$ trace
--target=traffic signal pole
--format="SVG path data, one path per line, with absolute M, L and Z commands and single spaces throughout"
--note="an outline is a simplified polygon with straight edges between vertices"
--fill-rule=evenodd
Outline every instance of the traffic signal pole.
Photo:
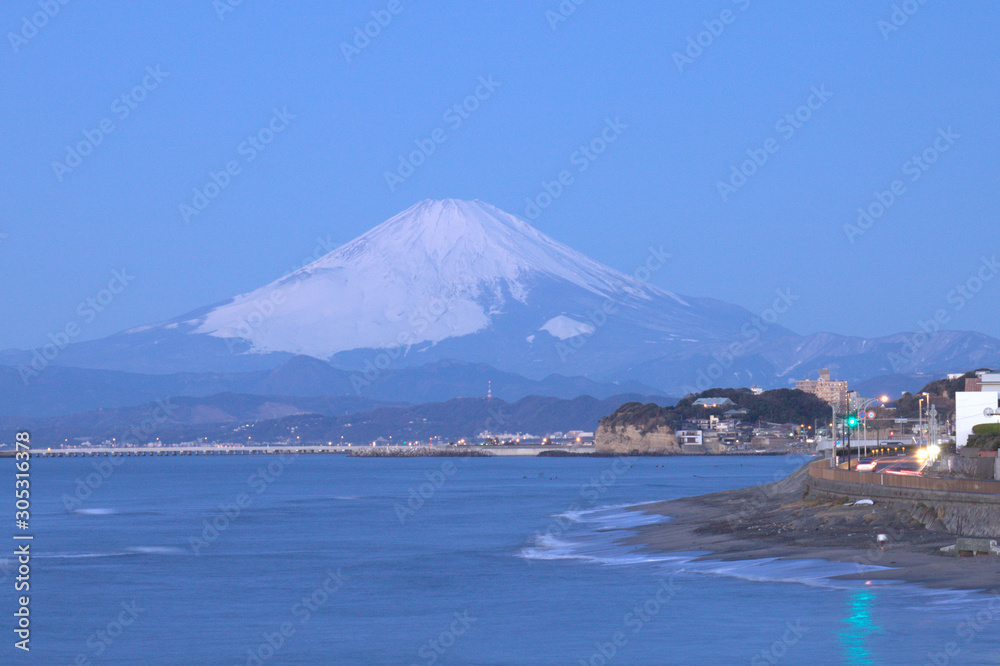
M 850 470 L 851 456 L 851 427 L 847 426 L 846 440 L 847 442 L 847 469 Z

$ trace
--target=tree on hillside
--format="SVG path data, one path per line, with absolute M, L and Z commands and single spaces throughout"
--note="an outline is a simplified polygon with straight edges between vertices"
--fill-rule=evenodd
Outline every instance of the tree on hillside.
M 976 377 L 976 373 L 989 369 L 982 368 L 967 372 L 955 379 L 951 380 L 944 378 L 932 381 L 925 385 L 920 391 L 915 394 L 904 392 L 900 399 L 896 401 L 898 408 L 897 415 L 902 418 L 917 418 L 919 413 L 919 402 L 922 394 L 926 392 L 932 397 L 932 401 L 937 407 L 939 414 L 945 417 L 955 412 L 955 392 L 965 391 L 965 379 Z
M 685 419 L 706 418 L 713 415 L 722 418 L 725 412 L 733 407 L 704 407 L 693 403 L 700 398 L 728 398 L 749 412 L 739 420 L 751 422 L 761 421 L 779 423 L 812 424 L 815 420 L 826 421 L 830 415 L 830 408 L 828 404 L 814 395 L 797 389 L 779 389 L 766 391 L 756 396 L 749 388 L 730 389 L 715 388 L 685 397 L 673 407 L 661 407 L 652 403 L 644 405 L 637 402 L 627 403 L 600 422 L 607 427 L 631 425 L 647 432 L 664 425 L 676 430 Z

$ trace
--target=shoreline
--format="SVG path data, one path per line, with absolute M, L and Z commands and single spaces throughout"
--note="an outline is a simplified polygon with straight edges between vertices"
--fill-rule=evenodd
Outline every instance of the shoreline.
M 250 446 L 201 445 L 195 446 L 59 448 L 33 448 L 29 452 L 33 458 L 106 457 L 139 457 L 257 455 L 342 455 L 348 457 L 539 457 L 548 458 L 585 458 L 650 457 L 655 458 L 678 457 L 720 457 L 810 455 L 809 453 L 760 451 L 711 453 L 648 452 L 638 453 L 628 452 L 596 451 L 593 447 L 581 446 L 570 449 L 562 447 L 516 446 L 409 447 L 405 446 L 379 447 L 357 446 L 286 445 Z M 15 450 L 0 451 L 0 458 L 14 458 Z
M 858 565 L 858 572 L 831 576 L 831 580 L 900 581 L 937 589 L 967 590 L 1000 594 L 1000 557 L 989 555 L 961 558 L 939 552 L 941 547 L 954 544 L 957 536 L 944 531 L 937 522 L 928 528 L 914 520 L 904 504 L 875 500 L 874 505 L 844 506 L 842 500 L 807 496 L 805 483 L 806 471 L 804 466 L 781 481 L 759 486 L 633 506 L 633 510 L 669 517 L 665 522 L 642 526 L 623 541 L 650 553 L 708 551 L 697 560 L 733 561 L 767 559 L 814 559 Z M 890 538 L 884 550 L 880 550 L 875 539 L 880 532 Z M 884 569 L 865 571 L 864 566 L 889 567 Z

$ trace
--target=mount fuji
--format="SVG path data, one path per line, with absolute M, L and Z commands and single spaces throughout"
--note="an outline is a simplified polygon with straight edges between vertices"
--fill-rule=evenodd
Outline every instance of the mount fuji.
M 448 358 L 489 363 L 501 369 L 535 377 L 554 372 L 581 374 L 611 369 L 634 358 L 633 347 L 659 347 L 731 339 L 751 314 L 715 300 L 682 298 L 600 264 L 554 240 L 519 219 L 481 201 L 423 201 L 300 270 L 187 321 L 193 334 L 245 342 L 251 354 L 283 352 L 313 356 L 341 365 L 363 367 L 371 349 L 386 350 L 377 358 L 407 365 Z M 659 250 L 653 249 L 653 261 L 666 261 Z
M 920 344 L 906 333 L 870 341 L 824 333 L 803 337 L 743 308 L 708 298 L 694 298 L 670 292 L 598 263 L 551 238 L 517 218 L 482 201 L 424 200 L 317 260 L 258 289 L 171 320 L 132 329 L 101 339 L 69 345 L 58 357 L 59 365 L 143 373 L 242 372 L 272 369 L 297 356 L 310 356 L 351 373 L 357 391 L 385 373 L 445 361 L 482 364 L 537 380 L 554 374 L 610 382 L 635 380 L 675 395 L 712 386 L 742 385 L 781 386 L 820 367 L 832 367 L 837 377 L 855 381 L 895 373 L 958 371 L 1000 362 L 1000 341 L 978 334 L 949 331 L 926 334 Z M 637 267 L 638 275 L 668 260 L 661 249 L 651 247 L 645 265 Z M 30 362 L 31 352 L 7 351 L 0 360 L 9 364 Z M 795 297 L 778 293 L 788 308 Z

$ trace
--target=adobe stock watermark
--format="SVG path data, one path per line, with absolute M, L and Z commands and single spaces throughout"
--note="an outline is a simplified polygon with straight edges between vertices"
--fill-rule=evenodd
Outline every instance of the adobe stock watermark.
M 90 658 L 96 658 L 102 655 L 120 638 L 127 628 L 134 624 L 147 609 L 139 607 L 137 600 L 133 599 L 129 602 L 121 602 L 121 611 L 102 628 L 89 635 L 85 643 L 91 654 L 84 652 L 78 653 L 73 661 L 74 666 L 89 666 L 93 663 Z
M 566 510 L 561 513 L 554 515 L 544 531 L 536 532 L 530 540 L 536 544 L 540 544 L 558 537 L 566 532 L 573 526 L 575 521 L 571 518 L 572 514 L 592 508 L 594 503 L 605 498 L 624 475 L 633 468 L 633 463 L 625 457 L 617 456 L 609 466 L 580 486 L 578 494 L 584 500 L 590 504 L 582 505 L 574 502 Z
M 726 518 L 730 531 L 736 531 L 745 521 L 754 517 L 758 512 L 770 510 L 774 506 L 773 499 L 780 491 L 772 485 L 768 484 L 760 487 L 759 491 L 755 493 L 748 499 L 741 503 L 739 511 L 728 514 Z M 772 484 L 782 480 L 789 474 L 812 460 L 813 456 L 801 455 L 786 455 L 781 458 L 786 470 L 775 470 L 772 474 Z
M 990 257 L 982 256 L 979 265 L 967 279 L 955 285 L 946 295 L 946 300 L 951 306 L 950 310 L 939 307 L 930 318 L 918 320 L 917 325 L 918 330 L 911 335 L 904 335 L 900 353 L 892 352 L 888 353 L 888 360 L 896 373 L 913 368 L 920 350 L 929 342 L 931 334 L 941 331 L 952 320 L 952 314 L 961 312 L 968 304 L 1000 271 L 1000 262 L 995 254 Z
M 56 160 L 52 162 L 53 172 L 58 182 L 62 182 L 66 176 L 82 165 L 85 158 L 90 155 L 119 127 L 111 117 L 103 117 L 93 129 L 82 130 L 83 138 L 72 145 L 67 145 L 65 155 L 62 161 Z M 149 93 L 157 89 L 170 73 L 162 71 L 160 65 L 146 67 L 145 73 L 140 82 L 130 90 L 117 96 L 110 105 L 110 110 L 119 123 L 130 117 L 148 97 Z
M 614 119 L 606 118 L 602 129 L 597 135 L 570 154 L 568 160 L 578 173 L 583 173 L 617 140 L 628 126 L 617 115 Z M 525 199 L 524 217 L 534 221 L 557 199 L 561 197 L 567 187 L 576 181 L 571 169 L 564 169 L 551 181 L 541 180 L 541 192 Z
M 291 120 L 297 118 L 297 114 L 290 113 L 285 105 L 282 109 L 274 108 L 268 121 L 255 132 L 248 135 L 245 140 L 237 145 L 236 152 L 244 160 L 235 159 L 227 161 L 219 172 L 209 171 L 208 178 L 204 185 L 193 189 L 193 195 L 190 203 L 184 202 L 178 205 L 182 220 L 189 224 L 192 218 L 201 214 L 231 183 L 235 177 L 242 173 L 244 165 L 249 165 L 270 146 L 278 134 L 282 133 L 289 125 Z
M 79 337 L 87 325 L 94 321 L 132 282 L 136 278 L 124 268 L 120 270 L 113 270 L 106 286 L 79 303 L 75 311 L 77 316 L 67 321 L 62 328 L 47 335 L 49 342 L 40 347 L 32 349 L 32 358 L 29 364 L 18 366 L 18 372 L 22 382 L 26 387 L 32 378 L 37 378 L 75 338 Z
M 350 63 L 353 58 L 362 54 L 381 33 L 391 24 L 395 17 L 404 11 L 405 7 L 402 0 L 389 0 L 384 9 L 371 10 L 370 14 L 373 19 L 354 28 L 352 42 L 342 41 L 339 45 L 346 62 Z
M 254 502 L 254 498 L 262 494 L 274 483 L 280 479 L 288 465 L 295 461 L 295 454 L 282 454 L 248 476 L 247 485 L 252 494 L 248 492 L 240 492 L 228 502 L 219 505 L 218 512 L 203 521 L 203 528 L 199 535 L 189 537 L 189 547 L 194 555 L 199 556 L 203 550 L 218 540 Z
M 336 570 L 328 569 L 324 581 L 310 592 L 304 595 L 291 608 L 291 616 L 298 620 L 298 626 L 290 620 L 283 621 L 273 632 L 265 632 L 261 634 L 261 642 L 257 645 L 246 649 L 245 666 L 262 666 L 273 658 L 295 634 L 299 626 L 303 625 L 311 619 L 313 615 L 334 598 L 344 585 L 347 579 L 339 566 Z
M 221 22 L 224 20 L 226 15 L 235 11 L 237 7 L 243 4 L 243 0 L 212 0 L 212 6 Z
M 649 597 L 635 604 L 623 617 L 621 621 L 624 628 L 615 631 L 607 640 L 596 642 L 592 654 L 577 659 L 578 666 L 608 666 L 628 644 L 631 637 L 636 635 L 656 617 L 677 594 L 677 588 L 675 584 L 675 576 L 671 575 L 668 579 L 661 579 L 655 590 Z
M 722 201 L 726 202 L 756 174 L 782 146 L 782 142 L 787 142 L 812 119 L 815 112 L 822 108 L 833 95 L 824 84 L 812 88 L 802 104 L 793 111 L 785 114 L 775 122 L 774 127 L 780 138 L 768 137 L 759 148 L 747 148 L 746 153 L 748 158 L 737 166 L 732 164 L 729 179 L 717 181 L 716 187 Z
M 926 663 L 935 666 L 947 666 L 951 664 L 972 663 L 967 661 L 958 661 L 957 658 L 961 655 L 963 647 L 970 644 L 985 631 L 992 640 L 997 632 L 996 622 L 1000 617 L 1000 595 L 992 591 L 987 606 L 965 616 L 955 627 L 956 639 L 946 642 L 939 651 L 928 652 Z
M 429 302 L 411 311 L 408 316 L 409 329 L 399 333 L 394 341 L 367 358 L 361 370 L 351 374 L 350 381 L 355 394 L 360 396 L 363 390 L 369 387 L 381 377 L 396 361 L 402 357 L 411 346 L 423 340 L 422 336 L 426 330 L 439 321 L 448 311 L 448 305 L 445 293 L 455 293 L 454 286 L 443 282 L 438 293 L 432 296 Z
M 234 355 L 247 350 L 238 348 L 240 340 L 248 344 L 254 334 L 275 312 L 286 299 L 286 290 L 294 292 L 309 274 L 302 269 L 329 253 L 337 247 L 327 234 L 326 238 L 317 236 L 313 251 L 299 262 L 290 268 L 287 274 L 293 278 L 290 285 L 284 282 L 261 297 L 254 300 L 249 314 L 241 315 L 232 328 L 235 335 L 222 338 L 230 354 Z
M 877 220 L 883 217 L 888 211 L 907 191 L 907 186 L 903 179 L 894 179 L 885 190 L 876 190 L 868 204 L 857 209 L 858 216 L 855 223 L 844 223 L 843 229 L 848 241 L 852 243 L 871 229 Z M 903 163 L 901 167 L 902 174 L 909 177 L 910 182 L 917 182 L 945 152 L 949 151 L 959 137 L 950 126 L 946 129 L 939 128 L 935 138 L 929 146 Z
M 922 5 L 926 4 L 930 0 L 904 0 L 898 4 L 894 3 L 891 7 L 892 10 L 888 19 L 880 19 L 876 24 L 885 41 L 888 41 L 891 34 L 900 30 L 909 20 L 914 15 L 918 12 Z
M 70 0 L 39 0 L 37 4 L 40 10 L 30 15 L 22 16 L 20 28 L 15 32 L 10 30 L 7 35 L 9 41 L 15 54 L 31 40 L 38 35 L 40 30 L 46 27 L 55 16 L 59 14 L 61 7 L 67 5 Z
M 891 553 L 886 550 L 887 547 L 891 549 L 893 544 L 898 543 L 903 543 L 903 539 L 905 535 L 902 529 L 892 526 L 879 527 L 879 533 L 886 535 L 886 542 L 875 541 L 861 554 L 854 557 L 851 562 L 856 565 L 859 573 L 869 571 L 871 566 L 881 567 L 885 567 L 884 559 Z
M 610 318 L 618 312 L 618 305 L 611 297 L 604 301 L 599 309 L 588 310 L 583 317 L 586 321 L 577 326 L 578 333 L 557 342 L 555 348 L 561 362 L 564 362 L 582 348 L 601 329 L 607 324 Z M 664 251 L 663 244 L 659 248 L 649 247 L 649 252 L 645 260 L 632 272 L 632 277 L 639 282 L 648 282 L 652 274 L 664 267 L 672 256 Z
M 504 413 L 502 403 L 498 406 L 491 401 L 487 410 L 488 416 L 484 422 L 483 429 L 487 433 L 492 432 L 493 427 L 500 429 L 508 424 L 509 416 Z
M 546 10 L 544 16 L 550 27 L 554 32 L 561 23 L 566 22 L 586 0 L 561 0 L 554 9 Z
M 395 192 L 430 156 L 436 152 L 438 147 L 448 140 L 448 131 L 441 125 L 432 130 L 426 138 L 419 138 L 414 140 L 415 149 L 406 154 L 398 154 L 398 164 L 394 171 L 385 171 L 383 174 L 390 192 Z M 491 75 L 478 77 L 478 84 L 470 94 L 447 108 L 442 115 L 442 120 L 452 132 L 456 131 L 466 123 L 485 101 L 489 99 L 502 84 Z
M 778 664 L 809 630 L 802 627 L 801 620 L 797 620 L 794 624 L 790 622 L 785 623 L 786 629 L 780 638 L 776 640 L 766 649 L 759 651 L 752 657 L 750 662 L 751 666 L 761 666 Z
M 679 72 L 683 73 L 685 66 L 690 67 L 704 53 L 706 49 L 710 48 L 723 33 L 728 25 L 734 24 L 738 16 L 733 10 L 726 8 L 721 12 L 717 18 L 712 18 L 703 22 L 704 30 L 698 32 L 692 37 L 687 37 L 687 46 L 683 52 L 675 51 L 672 55 L 675 64 Z M 746 11 L 751 4 L 751 0 L 732 0 L 733 4 L 741 11 Z
M 426 666 L 431 666 L 437 662 L 479 619 L 469 615 L 469 610 L 453 613 L 453 618 L 448 627 L 435 637 L 425 642 L 417 651 L 418 656 Z M 411 666 L 418 666 L 415 661 Z
M 94 471 L 85 476 L 76 478 L 73 496 L 63 494 L 60 499 L 67 511 L 76 511 L 102 486 L 125 461 L 125 457 L 112 455 L 105 459 L 91 462 Z M 149 416 L 136 423 L 129 425 L 116 439 L 116 443 L 123 447 L 148 443 L 150 437 L 167 421 L 172 420 L 176 406 L 170 403 L 170 398 L 156 400 L 156 404 Z
M 404 525 L 407 519 L 412 516 L 424 506 L 425 502 L 429 501 L 445 483 L 457 470 L 456 465 L 450 460 L 446 460 L 438 470 L 426 472 L 425 477 L 427 481 L 409 489 L 405 505 L 396 501 L 394 510 L 400 525 Z
M 785 314 L 800 297 L 793 294 L 790 288 L 774 290 L 776 295 L 770 307 L 763 310 L 742 325 L 740 331 L 741 339 L 728 345 L 723 351 L 712 351 L 714 361 L 705 368 L 698 371 L 695 381 L 695 386 L 686 385 L 682 389 L 685 395 L 695 394 L 712 387 L 714 380 L 721 378 L 725 371 L 732 367 L 735 362 L 749 351 L 760 339 L 761 335 L 777 322 L 781 315 Z

